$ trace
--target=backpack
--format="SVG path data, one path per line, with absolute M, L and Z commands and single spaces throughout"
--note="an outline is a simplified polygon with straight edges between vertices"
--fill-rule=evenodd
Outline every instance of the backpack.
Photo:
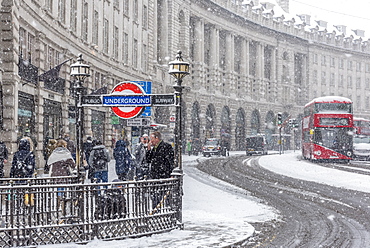
M 94 150 L 93 166 L 95 170 L 102 170 L 106 169 L 106 164 L 107 160 L 104 148 L 102 148 Z
M 22 160 L 17 160 L 16 166 L 14 174 L 14 177 L 19 178 L 23 178 L 27 176 L 28 174 L 29 166 L 26 162 L 27 158 L 31 155 L 32 152 L 29 152 L 26 157 Z

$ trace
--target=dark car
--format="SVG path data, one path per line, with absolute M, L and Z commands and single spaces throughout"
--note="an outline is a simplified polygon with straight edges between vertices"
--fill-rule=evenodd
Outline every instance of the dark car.
M 260 135 L 255 135 L 257 136 L 250 136 L 246 138 L 246 155 L 259 154 L 264 155 L 268 154 L 267 145 L 266 141 L 264 136 Z
M 203 146 L 202 150 L 203 156 L 220 155 L 221 155 L 221 149 L 220 140 L 215 138 L 208 138 Z

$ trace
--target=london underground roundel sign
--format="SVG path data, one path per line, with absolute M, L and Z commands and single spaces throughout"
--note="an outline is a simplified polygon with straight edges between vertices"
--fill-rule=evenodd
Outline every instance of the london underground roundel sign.
M 145 94 L 145 92 L 142 87 L 135 83 L 131 82 L 121 82 L 121 83 L 115 86 L 112 91 L 111 95 L 141 95 Z M 128 107 L 124 106 L 126 107 L 111 107 L 112 111 L 118 116 L 125 119 L 129 119 L 134 118 L 139 115 L 144 111 L 145 107 L 141 106 Z

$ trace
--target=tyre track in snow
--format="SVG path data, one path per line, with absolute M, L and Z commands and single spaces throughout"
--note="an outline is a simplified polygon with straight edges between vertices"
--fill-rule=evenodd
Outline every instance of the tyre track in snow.
M 198 165 L 199 169 L 213 176 L 247 190 L 267 204 L 278 209 L 282 216 L 282 221 L 278 222 L 267 228 L 259 223 L 255 226 L 261 226 L 261 233 L 244 242 L 241 247 L 335 247 L 370 247 L 370 229 L 369 218 L 370 194 L 337 188 L 312 182 L 294 179 L 273 173 L 259 166 L 257 157 L 236 156 L 225 159 L 212 159 L 203 161 Z

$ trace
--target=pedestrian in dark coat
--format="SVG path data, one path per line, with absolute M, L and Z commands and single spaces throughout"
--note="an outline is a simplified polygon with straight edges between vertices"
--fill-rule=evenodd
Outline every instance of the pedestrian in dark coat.
M 56 147 L 49 157 L 47 162 L 48 166 L 50 169 L 50 176 L 53 177 L 65 176 L 69 176 L 73 175 L 73 171 L 75 170 L 76 165 L 71 153 L 67 148 L 67 143 L 66 141 L 61 139 L 57 141 Z
M 14 155 L 12 163 L 12 165 L 10 173 L 10 177 L 15 178 L 30 178 L 33 176 L 35 169 L 35 158 L 34 154 L 31 150 L 30 142 L 26 139 L 21 139 L 19 142 L 19 146 L 18 150 Z M 24 161 L 25 166 L 21 168 L 19 167 L 18 162 L 21 162 Z
M 0 178 L 3 178 L 4 176 L 4 164 L 7 163 L 8 157 L 8 151 L 6 146 L 4 142 L 2 141 L 0 141 Z
M 90 166 L 93 171 L 93 178 L 95 178 L 100 182 L 108 182 L 108 163 L 110 160 L 110 156 L 108 151 L 101 141 L 97 140 L 93 142 L 95 146 L 94 146 L 92 150 L 89 158 L 89 162 Z M 90 171 L 89 174 L 90 176 Z
M 89 160 L 90 154 L 94 145 L 93 144 L 92 137 L 90 136 L 88 136 L 86 141 L 83 145 L 85 156 L 87 163 L 89 163 Z
M 118 179 L 122 181 L 130 179 L 128 176 L 129 172 L 133 165 L 133 163 L 130 152 L 126 146 L 126 142 L 123 140 L 118 140 L 116 143 L 113 153 L 113 156 L 116 162 L 115 164 L 116 172 Z
M 44 173 L 47 174 L 49 173 L 49 168 L 50 170 L 49 164 L 47 162 L 50 156 L 54 150 L 57 146 L 57 140 L 55 139 L 49 139 L 47 145 L 45 149 L 45 153 L 44 156 L 46 160 L 46 162 L 44 168 Z
M 148 151 L 146 155 L 146 159 L 148 163 L 151 163 L 151 178 L 153 179 L 170 178 L 172 171 L 174 167 L 174 151 L 171 145 L 167 143 L 162 140 L 160 132 L 153 132 L 150 136 L 150 141 L 148 145 Z

